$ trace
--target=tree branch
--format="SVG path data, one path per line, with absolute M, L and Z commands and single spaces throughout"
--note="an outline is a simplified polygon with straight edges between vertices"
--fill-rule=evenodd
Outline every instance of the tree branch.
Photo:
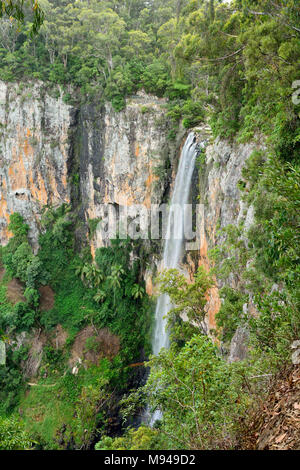
M 219 61 L 226 60 L 226 59 L 234 56 L 241 52 L 245 47 L 244 45 L 243 47 L 242 47 L 236 51 L 232 53 L 222 57 L 214 59 L 202 58 L 198 58 L 198 60 L 205 60 L 214 62 Z
M 275 13 L 263 12 L 259 12 L 251 10 L 248 10 L 248 12 L 254 15 L 259 16 L 268 16 L 272 18 L 276 17 L 283 20 L 284 19 L 283 15 Z M 297 32 L 300 33 L 300 29 L 290 24 L 285 21 L 283 21 L 283 24 L 288 27 L 291 28 Z

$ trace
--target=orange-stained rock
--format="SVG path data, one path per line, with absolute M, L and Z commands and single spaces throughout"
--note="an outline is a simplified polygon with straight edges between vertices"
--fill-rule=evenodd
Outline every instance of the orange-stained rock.
M 245 207 L 241 199 L 238 183 L 241 177 L 241 171 L 247 159 L 253 151 L 255 144 L 237 145 L 233 145 L 225 141 L 217 140 L 206 148 L 205 172 L 203 168 L 200 174 L 200 199 L 199 203 L 202 203 L 204 208 L 204 216 L 201 222 L 201 227 L 198 227 L 200 240 L 199 259 L 199 265 L 203 265 L 207 271 L 213 266 L 209 258 L 209 250 L 219 245 L 224 243 L 225 235 L 219 232 L 220 229 L 225 227 L 230 224 L 236 225 L 242 221 L 245 221 L 246 230 L 251 225 L 253 218 L 253 209 Z M 216 315 L 219 311 L 221 306 L 221 301 L 219 295 L 219 288 L 223 286 L 223 281 L 215 278 L 216 285 L 210 291 L 207 296 L 208 300 L 207 311 L 207 322 L 209 329 L 216 329 Z
M 153 294 L 153 282 L 152 277 L 150 272 L 150 276 L 149 273 L 146 276 L 145 280 L 146 286 L 146 293 L 150 296 L 154 295 Z
M 161 124 L 165 111 L 165 100 L 139 92 L 137 95 L 127 100 L 126 110 L 119 112 L 115 112 L 110 104 L 106 104 L 103 112 L 104 128 L 101 135 L 100 129 L 101 124 L 99 120 L 99 130 L 92 125 L 93 116 L 84 115 L 83 125 L 85 130 L 85 146 L 86 152 L 80 179 L 84 211 L 87 219 L 94 219 L 103 217 L 103 204 L 112 205 L 116 210 L 120 207 L 131 208 L 135 205 L 142 205 L 147 209 L 149 216 L 151 204 L 157 204 L 161 203 L 165 188 L 164 182 L 155 173 L 155 169 L 163 164 L 164 160 L 168 158 L 174 166 L 178 155 L 177 151 L 181 134 L 179 133 L 178 143 L 170 144 L 166 138 L 168 129 L 166 124 Z M 105 246 L 106 242 L 101 232 L 100 224 L 91 241 L 93 255 L 98 247 Z M 145 104 L 151 109 L 151 113 L 143 114 L 142 108 Z M 92 144 L 98 141 L 98 147 Z
M 7 228 L 10 215 L 14 212 L 19 212 L 30 226 L 30 237 L 33 245 L 37 245 L 39 221 L 42 207 L 47 204 L 56 206 L 70 201 L 69 190 L 67 183 L 67 158 L 70 144 L 68 136 L 71 121 L 70 106 L 64 104 L 61 98 L 55 99 L 43 93 L 43 85 L 37 82 L 31 83 L 20 92 L 18 84 L 6 84 L 0 81 L 0 122 L 2 131 L 0 157 L 0 244 L 6 244 L 11 235 Z

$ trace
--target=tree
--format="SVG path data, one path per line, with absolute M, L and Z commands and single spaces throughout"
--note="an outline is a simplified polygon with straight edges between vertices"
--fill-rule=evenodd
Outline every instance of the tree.
M 81 266 L 77 268 L 76 273 L 81 275 L 81 279 L 83 282 L 87 282 L 87 284 L 91 287 L 97 287 L 101 284 L 104 279 L 104 276 L 100 269 L 94 264 L 85 264 L 85 265 L 81 267 Z
M 159 43 L 163 49 L 167 51 L 169 61 L 170 61 L 173 78 L 177 76 L 176 72 L 178 64 L 178 61 L 176 61 L 174 55 L 174 51 L 177 45 L 180 40 L 180 31 L 178 27 L 178 23 L 175 18 L 171 18 L 168 22 L 164 23 L 159 29 L 157 34 Z
M 270 17 L 276 20 L 279 24 L 284 25 L 300 34 L 299 19 L 299 8 L 295 0 L 288 0 L 283 3 L 282 1 L 278 0 L 238 0 L 237 4 L 238 3 L 248 14 L 260 17 Z
M 114 305 L 115 307 L 116 293 L 117 289 L 120 289 L 121 283 L 121 279 L 125 272 L 122 266 L 120 265 L 116 265 L 112 267 L 111 273 L 107 278 L 108 281 L 113 290 L 114 294 Z
M 39 256 L 33 256 L 30 263 L 27 265 L 26 276 L 26 287 L 34 289 L 35 288 L 40 284 L 46 285 L 49 280 L 49 276 L 50 277 L 49 273 L 43 269 L 43 264 L 39 258 L 37 257 Z
M 100 442 L 95 445 L 95 450 L 161 450 L 165 444 L 165 440 L 159 431 L 142 425 L 137 429 L 130 429 L 126 432 L 124 436 L 114 439 L 106 436 L 102 438 Z
M 93 55 L 99 59 L 104 59 L 110 72 L 113 68 L 113 58 L 119 51 L 121 37 L 125 30 L 125 22 L 120 18 L 116 12 L 109 8 L 103 9 L 100 2 L 91 1 L 90 5 L 87 5 L 86 2 L 82 2 L 81 9 L 78 18 L 82 25 L 82 30 L 88 39 L 88 43 L 93 46 Z
M 139 59 L 144 60 L 149 60 L 149 56 L 151 52 L 151 39 L 148 34 L 140 30 L 132 30 L 128 32 L 128 42 L 126 46 L 122 50 L 127 57 L 131 59 L 136 57 L 138 55 Z
M 0 417 L 0 450 L 28 450 L 32 449 L 34 443 L 33 442 L 25 431 L 23 425 L 17 418 L 13 417 L 6 418 Z
M 174 14 L 176 8 L 174 0 L 155 0 L 155 2 L 148 2 L 145 4 L 145 8 L 141 11 L 140 18 L 141 23 L 143 28 L 150 34 L 151 34 L 155 42 L 157 42 L 157 35 L 158 31 L 162 24 L 166 23 Z
M 15 50 L 17 39 L 17 33 L 18 27 L 16 23 L 7 18 L 3 18 L 1 19 L 0 20 L 0 43 L 1 47 L 7 50 L 12 54 Z
M 103 301 L 107 298 L 107 294 L 104 290 L 100 289 L 96 291 L 96 293 L 94 297 L 93 297 L 95 301 L 95 302 L 100 303 L 105 302 Z
M 19 242 L 23 241 L 27 241 L 27 236 L 29 229 L 29 225 L 24 222 L 24 218 L 18 213 L 17 212 L 10 215 L 10 222 L 8 226 L 8 229 L 13 233 L 15 240 Z
M 34 258 L 31 247 L 27 241 L 22 243 L 12 252 L 9 250 L 5 250 L 3 256 L 3 262 L 11 276 L 19 278 L 21 281 L 26 282 L 27 280 L 27 271 L 28 267 L 32 262 Z
M 206 332 L 206 326 L 204 321 L 206 312 L 205 308 L 207 301 L 206 297 L 209 290 L 214 285 L 213 281 L 203 267 L 199 267 L 195 274 L 193 282 L 189 283 L 185 276 L 175 269 L 168 270 L 159 275 L 158 280 L 160 287 L 160 292 L 170 295 L 171 303 L 176 306 L 169 311 L 170 317 L 180 318 L 183 315 L 187 315 L 189 322 L 197 325 L 202 331 Z
M 145 290 L 142 286 L 138 284 L 134 284 L 131 291 L 131 294 L 134 299 L 141 299 L 143 298 L 145 294 Z
M 11 21 L 16 20 L 18 24 L 23 24 L 27 10 L 31 10 L 33 17 L 33 24 L 32 22 L 31 32 L 35 34 L 37 33 L 44 19 L 44 14 L 39 4 L 38 0 L 0 0 L 0 18 L 5 16 L 9 17 Z

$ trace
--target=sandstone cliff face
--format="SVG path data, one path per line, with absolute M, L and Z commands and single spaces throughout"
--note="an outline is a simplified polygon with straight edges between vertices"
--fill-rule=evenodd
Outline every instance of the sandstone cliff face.
M 244 221 L 245 232 L 249 229 L 253 222 L 254 215 L 252 207 L 246 207 L 241 198 L 241 194 L 237 185 L 241 177 L 241 173 L 246 161 L 252 152 L 256 147 L 255 143 L 235 145 L 219 139 L 207 147 L 205 159 L 201 165 L 199 171 L 199 188 L 200 198 L 199 202 L 204 205 L 204 217 L 203 222 L 200 228 L 201 234 L 201 244 L 199 256 L 199 264 L 204 265 L 207 269 L 211 266 L 208 256 L 208 250 L 224 242 L 224 235 L 219 233 L 220 230 L 230 224 L 236 225 Z M 215 315 L 219 310 L 221 303 L 218 292 L 218 288 L 222 287 L 222 282 L 217 279 L 217 287 L 211 290 L 210 295 L 208 313 L 208 323 L 210 328 L 215 328 Z M 228 280 L 232 287 L 236 287 L 235 284 L 236 280 L 230 276 Z
M 158 170 L 167 166 L 172 167 L 176 160 L 178 141 L 172 144 L 167 140 L 168 124 L 165 118 L 164 100 L 149 96 L 141 92 L 136 96 L 128 100 L 126 108 L 123 112 L 115 112 L 109 103 L 100 113 L 95 108 L 87 107 L 81 110 L 79 118 L 82 138 L 79 147 L 80 187 L 82 217 L 86 220 L 99 219 L 103 217 L 103 205 L 111 205 L 117 211 L 119 207 L 131 207 L 135 205 L 142 205 L 148 210 L 151 204 L 160 204 L 169 185 L 169 176 L 167 171 L 162 177 L 158 177 Z M 100 227 L 93 234 L 91 241 L 92 252 L 104 243 Z
M 7 228 L 10 213 L 17 212 L 22 214 L 31 227 L 30 236 L 33 244 L 37 244 L 38 225 L 41 209 L 45 204 L 56 205 L 70 201 L 69 188 L 67 182 L 67 170 L 69 146 L 68 132 L 72 124 L 72 114 L 69 106 L 63 103 L 62 98 L 54 98 L 47 94 L 41 83 L 31 84 L 27 87 L 21 84 L 6 84 L 0 81 L 0 244 L 6 244 L 10 235 Z
M 10 213 L 20 212 L 30 226 L 30 235 L 33 245 L 37 245 L 39 222 L 42 207 L 46 205 L 56 206 L 71 202 L 82 222 L 84 237 L 88 231 L 88 220 L 96 219 L 102 216 L 102 204 L 109 204 L 113 206 L 131 206 L 135 204 L 142 204 L 149 208 L 151 203 L 160 203 L 168 186 L 168 178 L 156 176 L 158 168 L 174 164 L 178 143 L 170 144 L 167 139 L 168 129 L 164 107 L 165 101 L 142 93 L 128 100 L 126 109 L 117 114 L 108 103 L 105 107 L 90 105 L 77 109 L 64 103 L 58 90 L 55 97 L 51 96 L 42 83 L 16 84 L 6 84 L 0 81 L 0 243 L 5 245 L 11 235 L 7 229 Z M 91 241 L 92 251 L 103 244 L 100 234 L 96 231 Z

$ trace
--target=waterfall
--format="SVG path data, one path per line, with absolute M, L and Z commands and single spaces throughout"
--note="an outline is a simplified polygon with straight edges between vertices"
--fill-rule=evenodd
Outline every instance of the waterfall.
M 182 150 L 175 182 L 171 203 L 171 208 L 176 206 L 180 208 L 179 213 L 180 217 L 173 218 L 172 210 L 169 211 L 166 236 L 162 262 L 162 269 L 167 269 L 178 268 L 182 255 L 184 240 L 184 207 L 188 202 L 190 191 L 193 172 L 194 170 L 198 147 L 194 133 L 190 133 L 187 138 Z M 172 307 L 169 296 L 165 294 L 161 294 L 157 301 L 155 316 L 155 327 L 152 345 L 153 354 L 157 356 L 161 348 L 169 348 L 169 333 L 166 327 L 167 321 L 165 317 Z M 157 420 L 161 418 L 160 412 L 156 411 L 151 418 L 151 425 Z

